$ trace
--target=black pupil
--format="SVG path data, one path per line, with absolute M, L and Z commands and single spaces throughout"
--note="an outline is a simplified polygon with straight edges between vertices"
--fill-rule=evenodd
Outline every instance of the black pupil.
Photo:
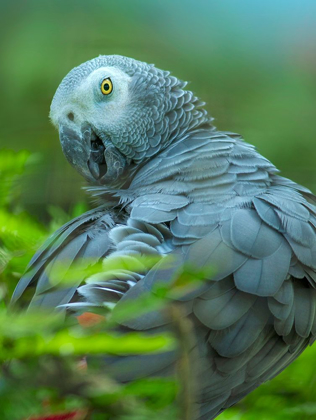
M 104 90 L 106 91 L 110 89 L 110 85 L 107 83 L 106 82 L 103 86 Z

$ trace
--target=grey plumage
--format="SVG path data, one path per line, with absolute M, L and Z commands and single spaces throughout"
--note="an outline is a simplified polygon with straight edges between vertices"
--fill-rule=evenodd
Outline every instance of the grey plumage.
M 31 304 L 86 310 L 95 306 L 115 306 L 114 312 L 126 301 L 139 299 L 154 292 L 159 284 L 171 285 L 185 263 L 207 271 L 206 281 L 174 299 L 194 325 L 195 341 L 191 352 L 200 389 L 195 398 L 200 419 L 212 419 L 265 381 L 275 376 L 297 357 L 314 339 L 316 332 L 316 215 L 315 198 L 309 190 L 279 176 L 276 168 L 238 135 L 216 130 L 201 101 L 185 88 L 187 84 L 165 72 L 145 63 L 119 56 L 101 56 L 72 70 L 58 88 L 51 107 L 51 121 L 59 128 L 62 147 L 69 162 L 92 184 L 90 193 L 105 204 L 63 226 L 35 256 L 15 292 L 12 300 L 25 299 L 24 290 L 34 288 Z M 90 264 L 116 257 L 135 259 L 138 254 L 156 256 L 169 255 L 173 257 L 171 266 L 165 265 L 163 257 L 152 269 L 140 268 L 134 272 L 123 266 L 118 270 L 104 271 L 87 279 L 83 273 L 74 287 L 60 290 L 48 281 L 56 262 L 65 261 L 65 270 L 75 261 L 89 257 Z M 157 356 L 106 357 L 103 362 L 118 380 L 126 381 L 139 377 L 170 374 L 174 370 L 177 351 Z M 124 328 L 153 332 L 170 328 L 170 318 L 158 310 L 123 322 Z M 113 92 L 107 98 L 100 93 L 100 82 L 108 76 L 113 83 Z

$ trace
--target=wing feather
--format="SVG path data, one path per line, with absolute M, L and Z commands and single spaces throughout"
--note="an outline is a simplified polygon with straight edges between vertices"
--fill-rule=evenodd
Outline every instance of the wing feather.
M 12 299 L 12 304 L 22 297 L 23 293 L 31 286 L 35 285 L 35 291 L 31 305 L 54 307 L 68 303 L 75 293 L 77 288 L 83 280 L 81 276 L 73 287 L 61 287 L 57 290 L 53 290 L 57 287 L 57 283 L 51 283 L 51 276 L 57 266 L 58 273 L 58 277 L 61 281 L 74 262 L 86 259 L 87 265 L 91 265 L 97 262 L 109 251 L 111 243 L 108 234 L 109 228 L 115 223 L 110 215 L 99 209 L 95 209 L 79 217 L 73 221 L 68 223 L 56 232 L 43 246 L 36 257 L 34 257 L 27 270 L 15 289 Z

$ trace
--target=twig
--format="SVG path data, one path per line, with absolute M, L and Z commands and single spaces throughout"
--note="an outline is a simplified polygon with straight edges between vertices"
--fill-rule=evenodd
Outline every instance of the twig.
M 180 420 L 193 420 L 193 398 L 195 395 L 195 383 L 194 376 L 192 373 L 192 352 L 194 336 L 192 329 L 192 323 L 184 314 L 181 308 L 175 304 L 170 306 L 169 310 L 172 321 L 175 328 L 175 334 L 179 344 L 179 353 L 177 373 L 180 385 L 180 391 L 178 396 L 180 409 L 179 416 Z

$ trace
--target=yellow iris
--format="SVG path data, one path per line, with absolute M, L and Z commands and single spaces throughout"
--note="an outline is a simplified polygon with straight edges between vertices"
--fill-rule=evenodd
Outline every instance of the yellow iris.
M 104 95 L 108 95 L 112 92 L 113 88 L 113 86 L 112 82 L 110 78 L 107 78 L 103 80 L 101 84 L 101 91 Z

